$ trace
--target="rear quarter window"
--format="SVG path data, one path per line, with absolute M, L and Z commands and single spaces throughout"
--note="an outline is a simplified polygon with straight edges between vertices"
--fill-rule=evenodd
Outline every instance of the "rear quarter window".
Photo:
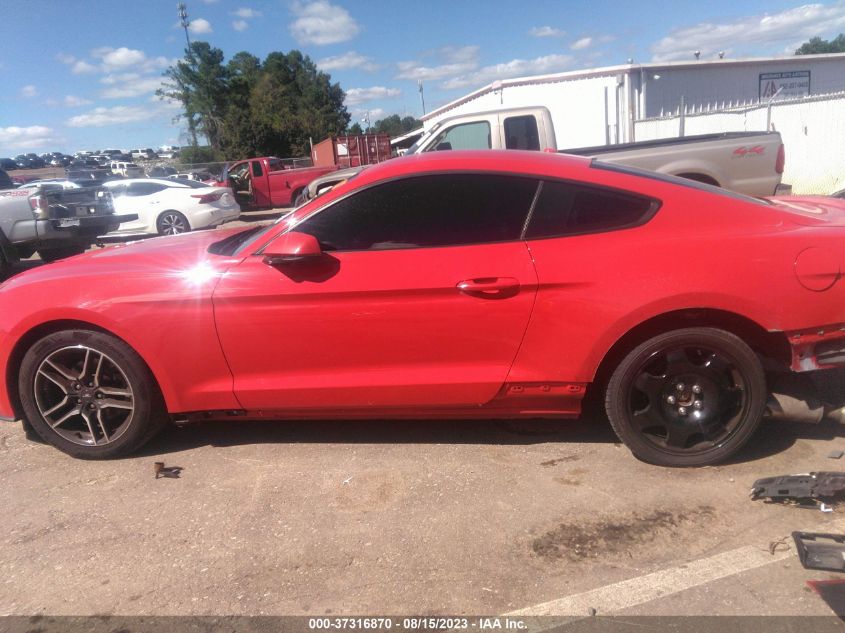
M 525 232 L 525 239 L 537 239 L 612 231 L 635 227 L 645 223 L 655 214 L 661 204 L 658 200 L 635 194 L 613 190 L 585 186 L 566 182 L 544 181 Z

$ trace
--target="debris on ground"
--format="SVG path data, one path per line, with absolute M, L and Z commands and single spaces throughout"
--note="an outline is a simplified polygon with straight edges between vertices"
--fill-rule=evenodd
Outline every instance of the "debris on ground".
M 155 478 L 157 479 L 161 477 L 168 478 L 179 478 L 183 468 L 178 466 L 166 467 L 164 462 L 155 462 L 154 465 Z
M 813 472 L 803 474 L 779 476 L 760 479 L 753 483 L 751 491 L 751 500 L 765 499 L 772 502 L 796 502 L 800 504 L 817 504 L 819 499 L 832 499 L 843 496 L 845 492 L 845 472 Z
M 839 459 L 843 457 L 844 454 L 845 456 L 845 451 L 841 450 L 832 450 L 827 456 L 828 458 L 833 459 Z
M 792 536 L 795 543 L 800 562 L 805 569 L 809 569 L 845 572 L 845 535 L 802 532 L 793 532 Z

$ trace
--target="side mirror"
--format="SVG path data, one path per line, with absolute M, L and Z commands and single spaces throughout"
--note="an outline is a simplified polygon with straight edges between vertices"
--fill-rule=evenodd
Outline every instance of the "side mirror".
M 323 254 L 322 250 L 318 241 L 315 237 L 309 234 L 291 231 L 276 238 L 265 249 L 263 255 L 263 262 L 268 265 L 274 266 L 316 259 Z

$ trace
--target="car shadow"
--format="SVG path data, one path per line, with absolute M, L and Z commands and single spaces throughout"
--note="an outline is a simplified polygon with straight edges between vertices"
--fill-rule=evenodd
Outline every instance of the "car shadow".
M 520 446 L 555 443 L 568 444 L 621 444 L 606 419 L 584 417 L 574 420 L 342 420 L 324 421 L 282 420 L 202 422 L 181 427 L 170 426 L 134 456 L 159 456 L 204 447 L 228 447 L 263 444 L 393 444 L 397 445 L 442 444 Z M 815 425 L 782 421 L 764 421 L 754 438 L 739 452 L 724 463 L 728 465 L 758 461 L 784 452 L 801 439 L 829 441 L 845 437 L 845 426 L 827 420 Z

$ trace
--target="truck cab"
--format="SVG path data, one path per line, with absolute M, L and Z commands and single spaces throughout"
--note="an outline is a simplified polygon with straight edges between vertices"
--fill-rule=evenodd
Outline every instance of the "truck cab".
M 217 181 L 217 185 L 231 187 L 240 206 L 246 209 L 257 209 L 290 206 L 295 198 L 300 194 L 310 181 L 330 171 L 336 170 L 337 166 L 325 167 L 313 167 L 293 169 L 287 167 L 281 159 L 274 157 L 259 157 L 233 163 L 224 171 L 223 176 Z
M 446 150 L 507 149 L 526 150 L 556 150 L 557 146 L 550 111 L 544 107 L 522 107 L 475 113 L 450 117 L 437 123 L 409 148 L 406 154 Z

